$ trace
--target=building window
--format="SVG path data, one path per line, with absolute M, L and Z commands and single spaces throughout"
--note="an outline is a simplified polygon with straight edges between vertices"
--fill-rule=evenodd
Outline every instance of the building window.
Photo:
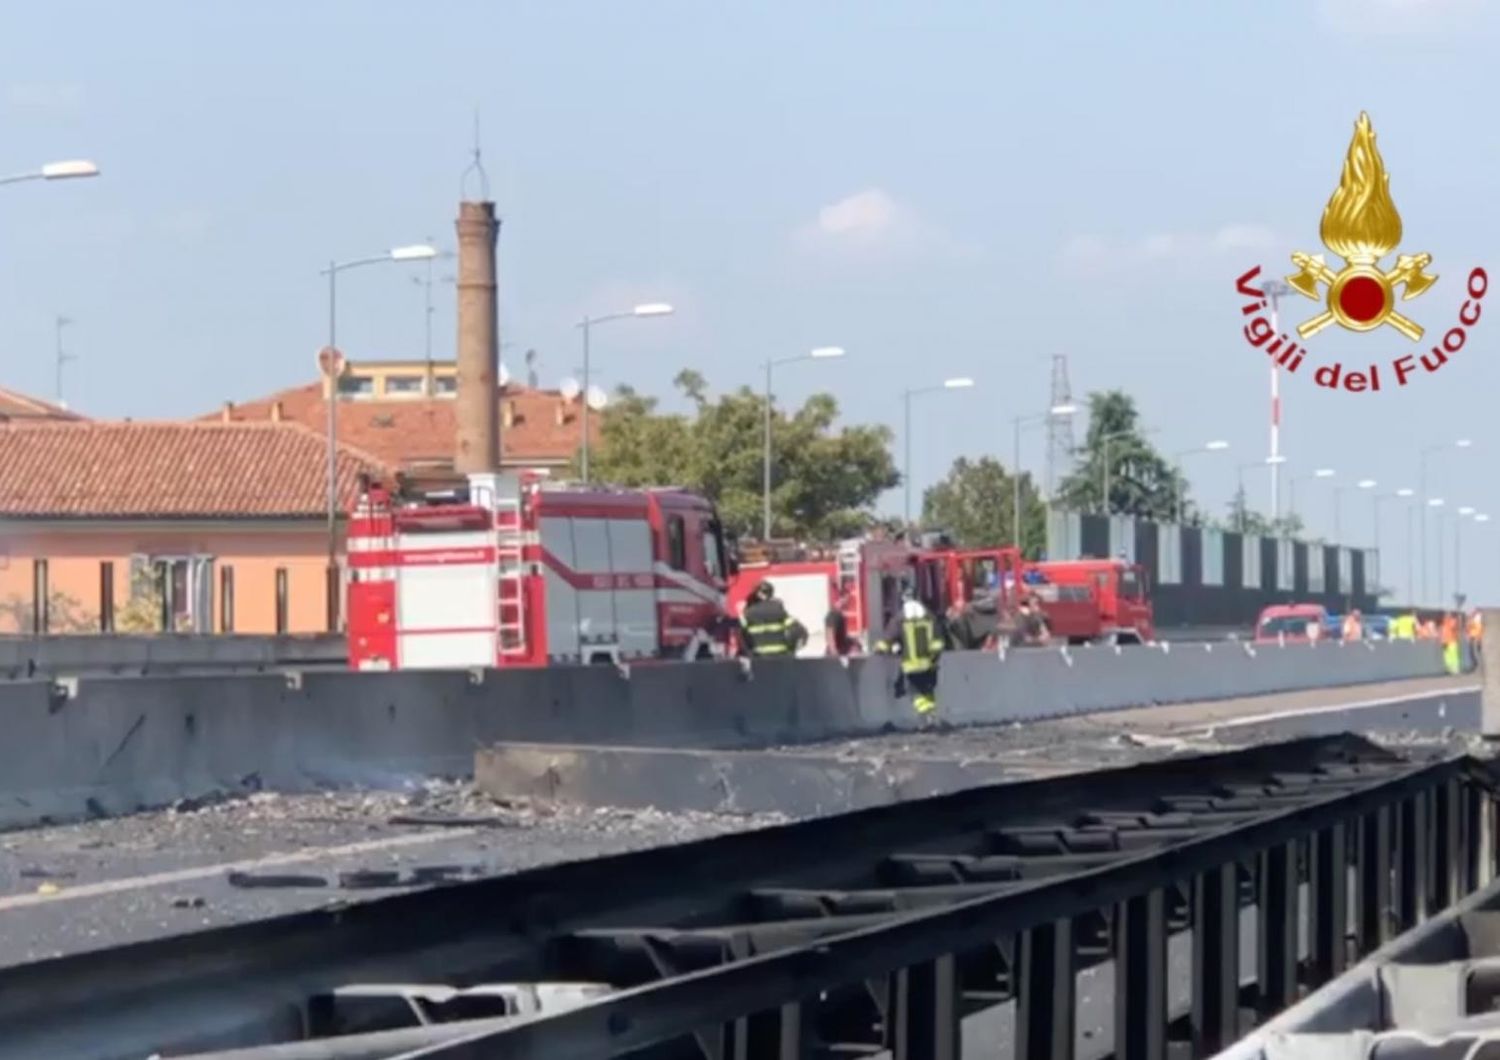
M 433 391 L 436 396 L 453 396 L 456 392 L 456 376 L 439 376 L 434 379 Z
M 420 375 L 389 375 L 384 378 L 383 385 L 384 394 L 390 396 L 400 396 L 421 395 L 424 390 L 424 378 Z
M 210 556 L 145 556 L 137 554 L 131 558 L 131 610 L 137 613 L 137 620 L 149 626 L 150 630 L 186 633 L 213 633 L 213 582 L 214 558 Z
M 374 381 L 372 377 L 363 375 L 344 375 L 339 378 L 339 392 L 342 397 L 368 397 L 374 394 Z
M 706 524 L 702 532 L 702 546 L 706 573 L 710 578 L 719 579 L 725 577 L 725 566 L 719 525 L 715 520 Z
M 673 515 L 668 519 L 668 541 L 669 563 L 672 568 L 679 570 L 687 569 L 685 533 L 684 521 L 682 517 Z

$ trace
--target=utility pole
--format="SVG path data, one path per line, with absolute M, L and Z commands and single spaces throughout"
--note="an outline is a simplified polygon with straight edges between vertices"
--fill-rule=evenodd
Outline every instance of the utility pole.
M 1273 360 L 1270 366 L 1270 449 L 1267 463 L 1270 467 L 1270 517 L 1273 527 L 1279 519 L 1279 478 L 1278 467 L 1281 462 L 1279 444 L 1279 435 L 1281 412 L 1279 389 L 1279 365 Z M 1290 286 L 1279 280 L 1273 280 L 1263 285 L 1262 292 L 1269 303 L 1271 312 L 1272 335 L 1279 335 L 1279 297 L 1293 292 Z
M 72 355 L 66 353 L 64 348 L 63 335 L 64 328 L 74 322 L 69 318 L 60 314 L 55 317 L 55 402 L 62 407 L 66 407 L 63 391 L 63 376 L 64 366 L 67 362 L 77 359 Z

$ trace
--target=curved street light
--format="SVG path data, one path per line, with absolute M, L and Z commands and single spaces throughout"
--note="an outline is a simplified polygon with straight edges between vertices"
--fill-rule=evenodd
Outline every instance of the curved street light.
M 1231 444 L 1226 440 L 1211 440 L 1203 445 L 1179 451 L 1174 455 L 1173 463 L 1179 467 L 1179 479 L 1186 479 L 1180 472 L 1182 460 L 1190 456 L 1228 450 Z M 1180 525 L 1185 518 L 1185 490 L 1180 488 L 1177 492 L 1177 520 Z
M 0 177 L 0 185 L 10 184 L 36 180 L 44 180 L 49 181 L 71 179 L 90 178 L 100 175 L 100 170 L 97 164 L 88 160 L 66 160 L 47 163 L 35 170 L 7 176 Z
M 806 361 L 842 358 L 846 352 L 842 347 L 826 346 L 814 348 L 805 354 L 776 359 L 768 359 L 765 363 L 765 402 L 763 468 L 763 540 L 770 542 L 772 529 L 771 494 L 772 490 L 772 373 L 773 367 Z M 641 313 L 639 309 L 655 307 L 638 307 L 636 315 L 655 315 L 648 313 Z
M 1012 496 L 1013 510 L 1012 529 L 1013 535 L 1012 546 L 1021 549 L 1021 524 L 1020 520 L 1021 498 L 1021 470 L 1020 466 L 1021 458 L 1020 447 L 1022 426 L 1045 423 L 1055 419 L 1070 419 L 1078 410 L 1077 405 L 1070 403 L 1063 403 L 1050 407 L 1045 413 L 1032 415 L 1020 415 L 1013 418 L 1014 442 L 1012 476 Z
M 587 485 L 590 480 L 589 462 L 590 452 L 589 396 L 590 376 L 590 331 L 593 325 L 624 319 L 653 317 L 671 315 L 676 311 L 672 305 L 662 302 L 640 303 L 629 310 L 611 313 L 596 317 L 585 316 L 576 326 L 582 330 L 583 354 L 583 365 L 582 396 L 580 424 L 582 433 L 580 467 L 582 481 Z
M 904 488 L 904 513 L 905 523 L 910 526 L 912 521 L 911 508 L 911 401 L 914 396 L 948 390 L 965 389 L 972 388 L 976 382 L 970 377 L 953 377 L 945 380 L 940 384 L 908 389 L 903 393 L 904 409 L 904 466 L 903 470 Z
M 337 549 L 337 457 L 336 434 L 337 407 L 340 365 L 336 341 L 336 282 L 338 274 L 351 269 L 382 263 L 395 263 L 430 260 L 438 255 L 436 248 L 426 244 L 408 244 L 394 247 L 382 254 L 343 261 L 332 260 L 322 273 L 328 276 L 328 352 L 326 368 L 328 387 L 326 402 L 326 497 L 327 513 L 327 619 L 329 632 L 337 632 L 340 612 Z

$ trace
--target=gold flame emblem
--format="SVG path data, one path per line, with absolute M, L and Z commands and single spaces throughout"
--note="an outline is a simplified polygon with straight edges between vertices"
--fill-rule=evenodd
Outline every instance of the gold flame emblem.
M 1438 278 L 1423 271 L 1432 261 L 1431 254 L 1398 255 L 1393 269 L 1383 271 L 1378 263 L 1400 243 L 1403 225 L 1389 192 L 1389 177 L 1377 148 L 1370 118 L 1361 112 L 1346 156 L 1339 183 L 1321 216 L 1320 237 L 1327 249 L 1346 260 L 1343 268 L 1335 273 L 1321 256 L 1295 252 L 1291 259 L 1300 271 L 1286 279 L 1295 290 L 1314 301 L 1326 301 L 1326 310 L 1298 326 L 1298 334 L 1305 339 L 1335 322 L 1348 329 L 1362 333 L 1388 324 L 1413 341 L 1420 339 L 1424 329 L 1395 310 L 1395 288 L 1403 286 L 1402 301 L 1420 297 Z M 1326 296 L 1320 290 L 1320 284 L 1327 287 Z

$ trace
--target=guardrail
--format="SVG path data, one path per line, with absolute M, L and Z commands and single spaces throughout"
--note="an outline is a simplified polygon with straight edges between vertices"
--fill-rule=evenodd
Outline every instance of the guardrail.
M 1434 905 L 1451 903 L 1459 889 L 1432 856 L 1451 842 L 1451 821 L 1431 821 L 1430 808 L 1419 803 L 1400 839 L 1405 843 L 1393 885 L 1400 927 L 1413 927 L 1221 1054 L 1219 1060 L 1316 1060 L 1335 1055 L 1351 1060 L 1382 1058 L 1434 1060 L 1495 1055 L 1500 1043 L 1500 881 L 1432 916 Z M 1480 882 L 1495 871 L 1494 831 L 1487 809 L 1472 809 L 1485 824 L 1474 839 L 1479 873 L 1459 882 Z
M 1162 1057 L 1177 1043 L 1205 1056 L 1239 1036 L 1242 1013 L 1263 1020 L 1379 942 L 1423 907 L 1410 894 L 1446 901 L 1492 871 L 1495 782 L 1488 771 L 1467 757 L 1419 765 L 1345 738 L 1307 741 L 1046 781 L 998 786 L 771 829 L 501 877 L 0 971 L 0 1057 L 182 1055 L 196 1048 L 246 1047 L 215 1060 L 430 1057 L 446 1060 L 701 1056 L 793 1060 L 852 1054 L 955 1060 L 961 1055 L 1075 1056 Z M 505 997 L 556 983 L 595 984 L 561 1011 L 523 1019 Z M 1243 916 L 1255 923 L 1247 990 L 1239 936 Z M 1391 890 L 1391 880 L 1429 880 L 1429 890 Z M 1308 923 L 1306 960 L 1299 957 L 1299 929 Z

